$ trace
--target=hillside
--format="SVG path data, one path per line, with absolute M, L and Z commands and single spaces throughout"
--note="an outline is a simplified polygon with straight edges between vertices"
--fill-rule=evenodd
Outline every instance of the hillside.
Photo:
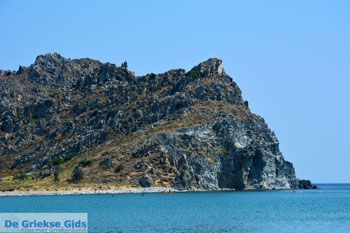
M 21 67 L 16 71 L 0 71 L 0 178 L 0 190 L 50 190 L 78 188 L 105 189 L 116 189 L 124 187 L 165 187 L 180 190 L 261 189 L 310 188 L 315 187 L 308 181 L 298 181 L 292 163 L 285 161 L 279 147 L 279 143 L 275 135 L 268 127 L 263 118 L 252 113 L 248 106 L 248 102 L 243 100 L 239 87 L 225 72 L 221 60 L 213 58 L 199 64 L 187 72 L 183 69 L 172 70 L 159 74 L 148 74 L 144 76 L 137 76 L 129 70 L 126 63 L 119 66 L 90 59 L 67 59 L 55 53 L 38 56 L 30 67 Z

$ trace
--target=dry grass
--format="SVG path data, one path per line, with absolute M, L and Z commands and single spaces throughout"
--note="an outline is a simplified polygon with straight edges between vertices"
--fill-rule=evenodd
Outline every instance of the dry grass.
M 139 171 L 135 173 L 132 167 L 138 162 L 143 161 L 140 159 L 131 158 L 132 151 L 149 138 L 158 134 L 165 133 L 171 133 L 182 128 L 193 127 L 206 124 L 220 117 L 218 113 L 223 111 L 241 119 L 249 119 L 250 113 L 244 107 L 232 105 L 217 101 L 209 101 L 205 103 L 198 102 L 193 106 L 191 111 L 195 111 L 196 114 L 191 114 L 183 119 L 170 119 L 166 122 L 159 122 L 152 127 L 149 125 L 142 129 L 130 135 L 123 137 L 116 135 L 110 135 L 113 140 L 103 145 L 97 146 L 81 153 L 80 155 L 61 165 L 60 181 L 55 182 L 52 176 L 41 179 L 35 179 L 36 174 L 28 174 L 29 179 L 21 181 L 12 179 L 12 176 L 5 177 L 0 184 L 0 191 L 9 190 L 23 190 L 48 191 L 80 189 L 100 190 L 101 189 L 117 189 L 123 187 L 133 187 L 138 186 L 137 180 L 140 175 Z M 83 160 L 91 160 L 93 164 L 84 168 L 85 178 L 78 183 L 73 183 L 69 182 L 72 172 L 74 166 L 80 163 Z M 113 169 L 102 169 L 98 163 L 104 158 L 111 158 L 115 164 L 123 164 L 125 168 L 122 173 L 115 173 Z M 169 187 L 170 181 L 175 178 L 174 174 L 167 174 L 158 170 L 160 179 L 155 180 L 155 186 Z

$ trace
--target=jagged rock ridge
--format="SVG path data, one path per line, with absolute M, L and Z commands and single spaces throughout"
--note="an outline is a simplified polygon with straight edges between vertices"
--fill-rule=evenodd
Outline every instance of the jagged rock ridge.
M 28 67 L 20 67 L 17 72 L 0 71 L 0 176 L 6 176 L 27 173 L 38 179 L 45 179 L 54 174 L 58 166 L 60 171 L 71 172 L 75 166 L 83 167 L 85 183 L 126 185 L 147 187 L 154 186 L 170 187 L 182 190 L 261 189 L 298 188 L 300 182 L 295 176 L 293 165 L 284 159 L 279 149 L 279 143 L 275 135 L 268 127 L 263 118 L 254 114 L 249 110 L 248 102 L 243 100 L 240 89 L 234 81 L 226 74 L 221 60 L 213 58 L 199 64 L 187 72 L 182 69 L 171 70 L 161 74 L 150 74 L 138 77 L 127 69 L 126 63 L 119 67 L 113 64 L 105 63 L 90 59 L 67 59 L 55 53 L 38 56 L 34 63 Z M 313 187 L 307 182 L 302 182 L 301 188 Z

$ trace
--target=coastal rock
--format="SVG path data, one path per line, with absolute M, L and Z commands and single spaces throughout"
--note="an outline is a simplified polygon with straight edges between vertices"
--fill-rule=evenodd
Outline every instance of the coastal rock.
M 153 182 L 153 179 L 148 175 L 144 175 L 139 179 L 139 183 L 141 187 L 146 188 L 152 186 Z
M 19 173 L 29 173 L 41 179 L 49 179 L 54 165 L 62 164 L 62 172 L 84 174 L 84 182 L 92 184 L 118 184 L 147 187 L 158 186 L 180 190 L 223 190 L 311 188 L 315 187 L 311 182 L 296 179 L 293 164 L 285 160 L 280 150 L 277 137 L 268 127 L 263 118 L 252 113 L 249 108 L 248 102 L 243 99 L 239 87 L 225 71 L 222 61 L 216 58 L 212 58 L 199 64 L 188 71 L 176 69 L 159 74 L 148 74 L 140 77 L 129 71 L 126 61 L 120 67 L 110 63 L 104 63 L 91 59 L 67 59 L 55 53 L 38 56 L 33 64 L 28 67 L 20 67 L 17 72 L 7 71 L 0 71 L 0 177 L 13 176 Z M 89 167 L 78 168 L 85 161 L 89 161 Z
M 314 184 L 312 184 L 310 180 L 298 180 L 298 188 L 301 189 L 317 189 L 318 187 Z

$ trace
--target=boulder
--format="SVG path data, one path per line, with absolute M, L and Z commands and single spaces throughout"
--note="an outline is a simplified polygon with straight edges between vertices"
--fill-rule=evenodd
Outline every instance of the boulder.
M 146 174 L 145 174 L 139 178 L 139 182 L 140 186 L 144 188 L 151 187 L 153 185 L 153 181 L 152 177 Z
M 298 180 L 298 188 L 301 189 L 317 189 L 318 187 L 309 180 Z

